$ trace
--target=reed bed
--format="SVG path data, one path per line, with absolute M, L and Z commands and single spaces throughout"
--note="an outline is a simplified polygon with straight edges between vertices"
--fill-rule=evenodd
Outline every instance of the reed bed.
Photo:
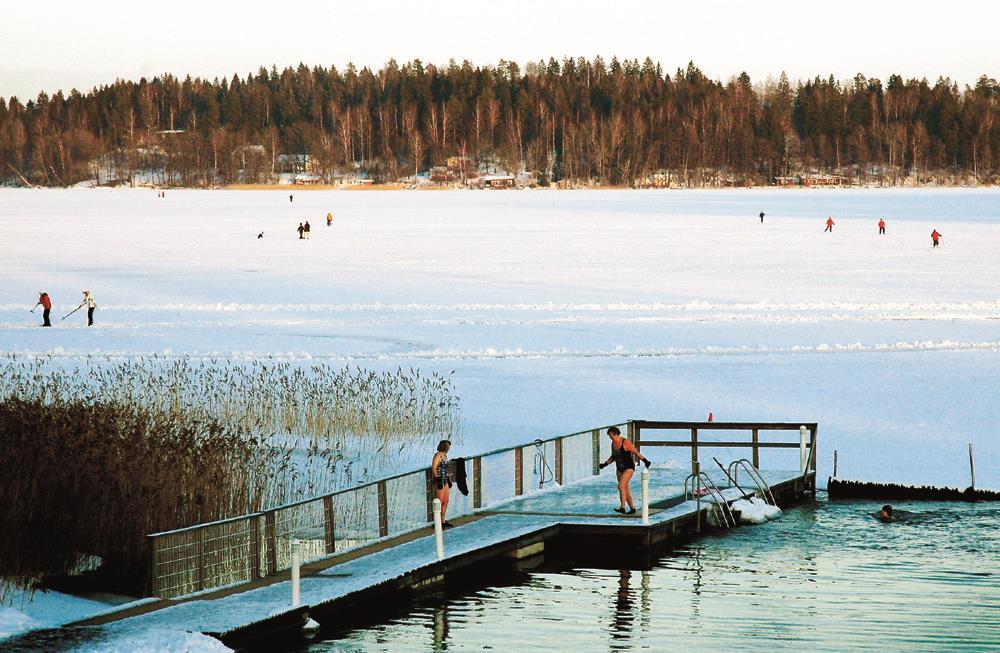
M 0 501 L 5 508 L 0 544 L 0 575 L 9 587 L 28 587 L 40 576 L 67 572 L 91 554 L 102 557 L 106 574 L 121 591 L 139 589 L 148 565 L 144 535 L 245 513 L 337 489 L 393 471 L 441 438 L 457 439 L 460 431 L 459 405 L 448 376 L 424 375 L 413 369 L 382 372 L 317 364 L 304 367 L 265 359 L 244 363 L 149 357 L 118 361 L 94 358 L 68 369 L 47 358 L 8 356 L 0 359 Z

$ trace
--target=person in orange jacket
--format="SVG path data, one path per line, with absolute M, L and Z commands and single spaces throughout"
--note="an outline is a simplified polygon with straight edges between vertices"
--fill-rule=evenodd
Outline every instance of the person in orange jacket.
M 880 218 L 879 222 L 878 223 L 878 232 L 881 236 L 885 234 L 885 230 L 886 224 L 884 218 Z
M 626 514 L 635 514 L 636 510 L 629 486 L 629 482 L 635 471 L 635 457 L 643 462 L 648 469 L 652 463 L 640 453 L 633 443 L 621 436 L 620 430 L 613 426 L 608 429 L 607 433 L 611 440 L 611 456 L 600 465 L 601 470 L 613 462 L 616 464 L 616 472 L 620 501 L 620 507 L 614 509 L 615 512 Z M 626 512 L 626 502 L 629 508 Z
M 825 232 L 832 232 L 833 227 L 835 223 L 834 222 L 832 218 L 833 217 L 828 217 L 827 221 L 826 222 L 826 227 Z
M 931 235 L 933 247 L 939 247 L 939 239 L 943 236 L 934 228 Z

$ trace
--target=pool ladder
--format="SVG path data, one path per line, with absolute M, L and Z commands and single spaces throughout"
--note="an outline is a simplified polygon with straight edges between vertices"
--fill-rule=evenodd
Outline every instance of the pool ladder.
M 728 468 L 728 473 L 734 483 L 738 483 L 738 475 L 740 468 L 744 469 L 756 486 L 758 493 L 763 500 L 771 505 L 778 506 L 768 484 L 757 468 L 753 467 L 752 463 L 748 459 L 742 458 L 731 462 Z
M 726 528 L 730 528 L 736 526 L 736 521 L 726 500 L 721 491 L 705 472 L 690 473 L 684 483 L 685 501 L 694 498 L 701 500 L 696 487 L 700 482 L 707 494 L 712 500 L 713 511 L 719 524 L 725 524 Z M 689 482 L 691 482 L 691 491 L 689 491 Z

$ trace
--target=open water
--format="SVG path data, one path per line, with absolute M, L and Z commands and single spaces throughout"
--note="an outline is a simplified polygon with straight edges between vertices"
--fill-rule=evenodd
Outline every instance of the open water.
M 776 521 L 704 537 L 654 561 L 649 569 L 617 568 L 615 550 L 608 549 L 608 569 L 542 567 L 501 583 L 457 593 L 428 594 L 382 622 L 378 614 L 352 629 L 325 633 L 305 649 L 311 653 L 335 651 L 652 651 L 682 650 L 799 651 L 1000 651 L 1000 504 L 895 503 L 899 521 L 885 525 L 874 516 L 879 506 L 859 501 L 827 501 L 822 492 L 819 501 L 790 509 Z

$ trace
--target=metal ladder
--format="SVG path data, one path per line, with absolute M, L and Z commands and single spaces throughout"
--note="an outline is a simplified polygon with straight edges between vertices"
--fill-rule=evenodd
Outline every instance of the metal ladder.
M 689 474 L 685 480 L 684 489 L 685 500 L 689 500 L 695 498 L 700 501 L 701 495 L 695 496 L 695 486 L 697 483 L 692 482 L 691 486 L 691 490 L 689 493 L 689 481 L 696 481 L 703 482 L 703 486 L 713 501 L 713 511 L 720 524 L 724 523 L 727 529 L 736 526 L 736 521 L 731 511 L 728 503 L 715 483 L 703 472 Z M 722 519 L 718 519 L 721 512 Z
M 538 489 L 543 489 L 546 483 L 555 480 L 555 475 L 545 456 L 544 443 L 541 439 L 537 439 L 532 443 L 536 449 L 534 460 L 533 475 L 537 476 L 539 480 Z
M 763 500 L 771 505 L 777 506 L 776 502 L 768 484 L 759 471 L 752 464 L 749 460 L 743 458 L 731 462 L 728 469 L 729 475 L 734 481 L 738 483 L 738 473 L 740 468 L 744 469 L 756 486 L 759 494 Z

